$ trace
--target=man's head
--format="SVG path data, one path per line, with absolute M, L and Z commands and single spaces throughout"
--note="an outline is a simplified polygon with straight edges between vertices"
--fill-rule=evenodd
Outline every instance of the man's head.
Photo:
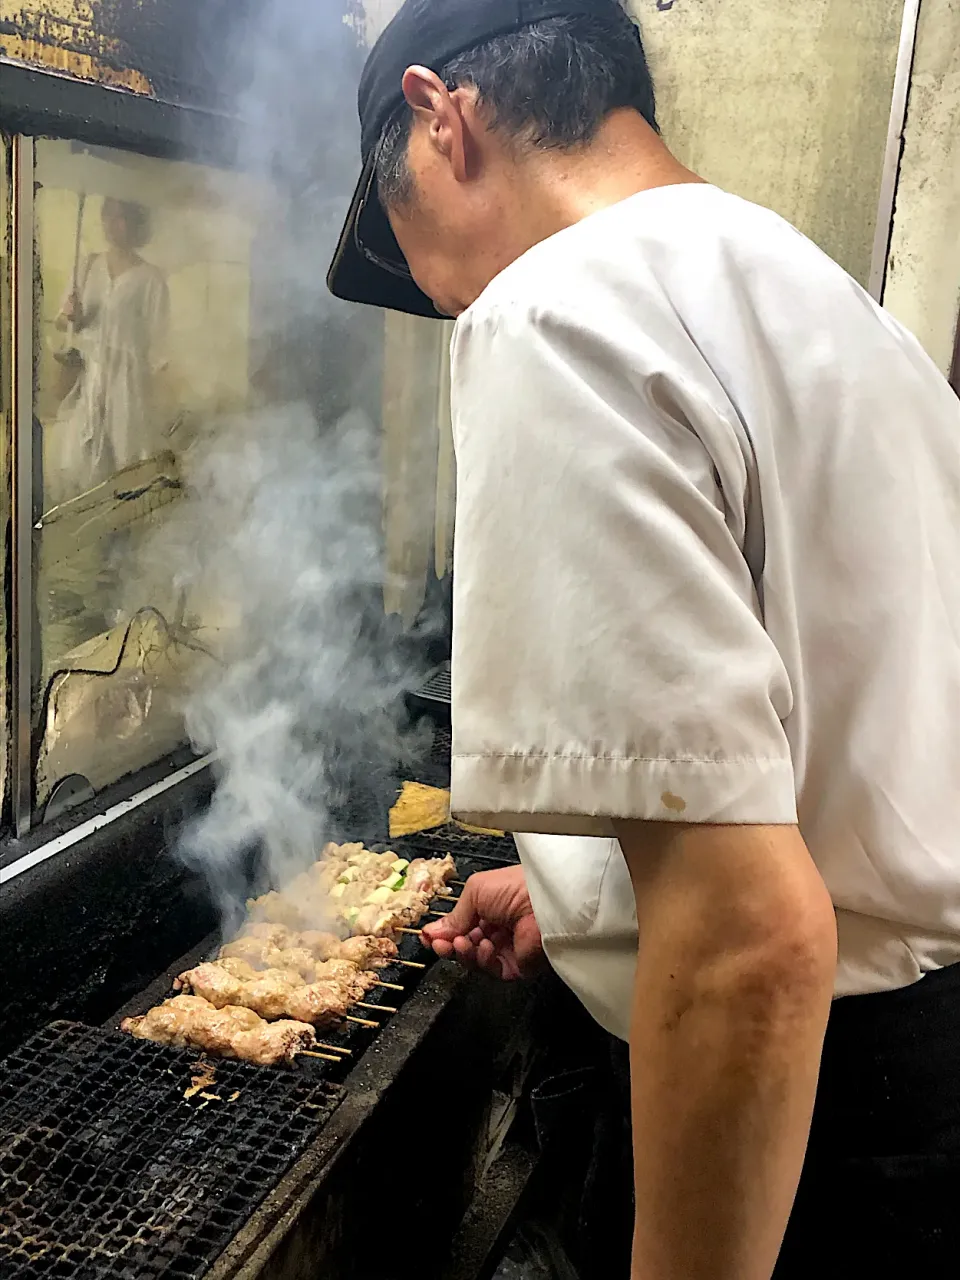
M 370 56 L 359 91 L 365 170 L 330 276 L 331 288 L 341 296 L 428 314 L 432 310 L 405 271 L 442 312 L 455 315 L 469 305 L 496 274 L 534 243 L 589 212 L 631 192 L 630 149 L 657 147 L 654 94 L 637 29 L 614 0 L 409 0 Z
M 150 240 L 150 220 L 148 210 L 141 204 L 131 201 L 124 201 L 111 197 L 105 197 L 102 203 L 101 220 L 105 238 L 110 246 L 129 251 L 134 251 L 144 246 Z

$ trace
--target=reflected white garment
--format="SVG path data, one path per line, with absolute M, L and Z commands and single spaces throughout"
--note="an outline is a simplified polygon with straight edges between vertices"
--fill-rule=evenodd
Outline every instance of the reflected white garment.
M 104 481 L 120 469 L 154 455 L 160 447 L 161 414 L 153 396 L 153 376 L 165 365 L 170 298 L 164 277 L 157 267 L 143 260 L 112 279 L 104 255 L 95 255 L 89 262 L 81 296 L 82 322 L 73 339 L 83 358 L 83 370 L 58 411 L 60 452 L 56 473 L 47 476 L 48 500 L 63 501 Z

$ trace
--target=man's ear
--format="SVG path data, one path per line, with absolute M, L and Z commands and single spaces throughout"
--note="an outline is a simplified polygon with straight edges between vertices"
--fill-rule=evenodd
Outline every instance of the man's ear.
M 426 138 L 436 154 L 449 164 L 456 181 L 466 180 L 468 167 L 467 156 L 468 142 L 459 103 L 436 74 L 425 67 L 415 65 L 408 68 L 404 74 L 401 85 L 405 100 L 417 119 L 426 127 Z

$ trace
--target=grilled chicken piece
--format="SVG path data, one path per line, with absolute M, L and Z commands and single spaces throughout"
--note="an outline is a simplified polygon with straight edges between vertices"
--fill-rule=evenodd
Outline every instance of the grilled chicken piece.
M 313 1027 L 301 1021 L 285 1020 L 268 1024 L 248 1008 L 228 1007 L 218 1008 L 199 996 L 181 995 L 164 1002 L 141 1017 L 126 1018 L 120 1028 L 136 1037 L 176 1047 L 191 1047 L 224 1057 L 236 1058 L 260 1065 L 290 1064 L 298 1052 L 315 1047 L 316 1039 Z
M 316 961 L 346 960 L 360 969 L 380 968 L 397 955 L 397 947 L 392 938 L 360 935 L 342 940 L 334 934 L 318 931 L 306 931 L 301 933 L 285 930 L 279 946 L 274 948 L 244 934 L 220 949 L 220 960 L 234 957 L 256 968 L 275 967 L 291 967 L 282 962 L 294 952 L 303 971 L 307 969 L 301 952 L 308 951 L 314 964 L 304 976 L 312 979 Z
M 292 945 L 285 947 L 266 947 L 262 954 L 262 966 L 273 969 L 293 969 L 299 974 L 301 981 L 312 981 L 316 960 L 311 951 L 301 946 Z M 291 942 L 295 941 L 297 934 L 291 935 Z
M 271 946 L 282 947 L 288 945 L 291 931 L 286 926 L 263 922 L 259 923 L 247 923 L 241 931 L 239 937 L 247 937 L 256 938 Z
M 269 929 L 294 931 L 336 913 L 352 934 L 387 935 L 397 928 L 418 925 L 433 897 L 445 893 L 447 882 L 457 873 L 453 857 L 414 859 L 404 870 L 402 884 L 395 869 L 396 855 L 391 851 L 378 854 L 359 846 L 327 846 L 319 861 L 280 891 L 272 891 L 248 902 L 251 921 L 265 938 Z M 236 944 L 229 944 L 232 953 L 247 958 L 251 949 L 235 950 Z M 292 963 L 272 956 L 267 963 L 274 965 Z M 282 950 L 297 945 L 291 942 L 280 945 Z M 313 937 L 318 931 L 307 930 Z
M 221 955 L 216 962 L 220 967 L 235 978 L 245 981 L 254 979 L 258 973 L 258 969 L 246 960 L 236 957 L 225 957 Z M 177 988 L 180 981 L 179 976 L 173 985 Z
M 251 978 L 237 977 L 217 962 L 208 962 L 180 975 L 176 982 L 179 987 L 203 998 L 215 1007 L 236 1006 L 251 1010 L 264 1019 L 290 1018 L 316 1025 L 332 1021 L 343 1016 L 351 1003 L 361 998 L 372 983 L 363 984 L 356 969 L 348 979 L 329 979 L 306 983 L 296 974 L 285 970 L 269 969 L 254 973 Z
M 242 935 L 220 948 L 219 956 L 221 959 L 232 958 L 247 962 L 255 968 L 261 968 L 266 967 L 263 961 L 263 953 L 271 946 L 261 938 Z
M 298 935 L 298 945 L 306 947 L 317 960 L 339 958 L 342 941 L 336 934 L 312 930 L 307 930 Z
M 271 934 L 259 936 L 243 934 L 220 948 L 219 960 L 235 959 L 247 963 L 255 969 L 288 969 L 297 972 L 301 981 L 312 981 L 316 960 L 315 954 L 311 950 L 298 945 L 299 935 L 293 930 L 273 928 Z
M 359 968 L 348 960 L 333 959 L 316 962 L 314 982 L 332 981 L 340 984 L 352 1002 L 360 1001 L 378 981 L 373 972 Z
M 304 922 L 300 905 L 286 894 L 272 890 L 257 898 L 248 900 L 247 907 L 249 917 L 252 922 L 263 922 L 275 925 L 283 925 L 293 929 L 299 929 Z
M 368 935 L 389 935 L 399 927 L 407 927 L 417 924 L 429 907 L 430 897 L 421 893 L 415 894 L 402 890 L 393 895 L 390 902 L 386 904 L 368 904 L 360 909 L 354 921 L 354 928 L 357 933 Z
M 339 944 L 338 957 L 349 961 L 364 969 L 381 967 L 397 956 L 398 950 L 395 941 L 386 937 L 366 935 L 358 935 L 345 940 Z
M 452 855 L 448 854 L 443 859 L 414 859 L 407 868 L 404 887 L 414 892 L 427 892 L 431 898 L 442 892 L 445 888 L 448 881 L 456 875 L 456 866 Z

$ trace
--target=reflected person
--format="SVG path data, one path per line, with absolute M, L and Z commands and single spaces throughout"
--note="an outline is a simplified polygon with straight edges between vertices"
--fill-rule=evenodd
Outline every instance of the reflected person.
M 139 203 L 105 197 L 100 214 L 107 250 L 90 255 L 84 265 L 77 289 L 67 297 L 55 323 L 62 330 L 72 325 L 79 357 L 76 378 L 61 403 L 57 418 L 62 427 L 59 493 L 56 500 L 63 501 L 100 484 L 125 467 L 156 454 L 162 422 L 158 378 L 167 364 L 166 345 L 169 322 L 169 291 L 162 272 L 138 252 L 150 239 L 150 212 Z

